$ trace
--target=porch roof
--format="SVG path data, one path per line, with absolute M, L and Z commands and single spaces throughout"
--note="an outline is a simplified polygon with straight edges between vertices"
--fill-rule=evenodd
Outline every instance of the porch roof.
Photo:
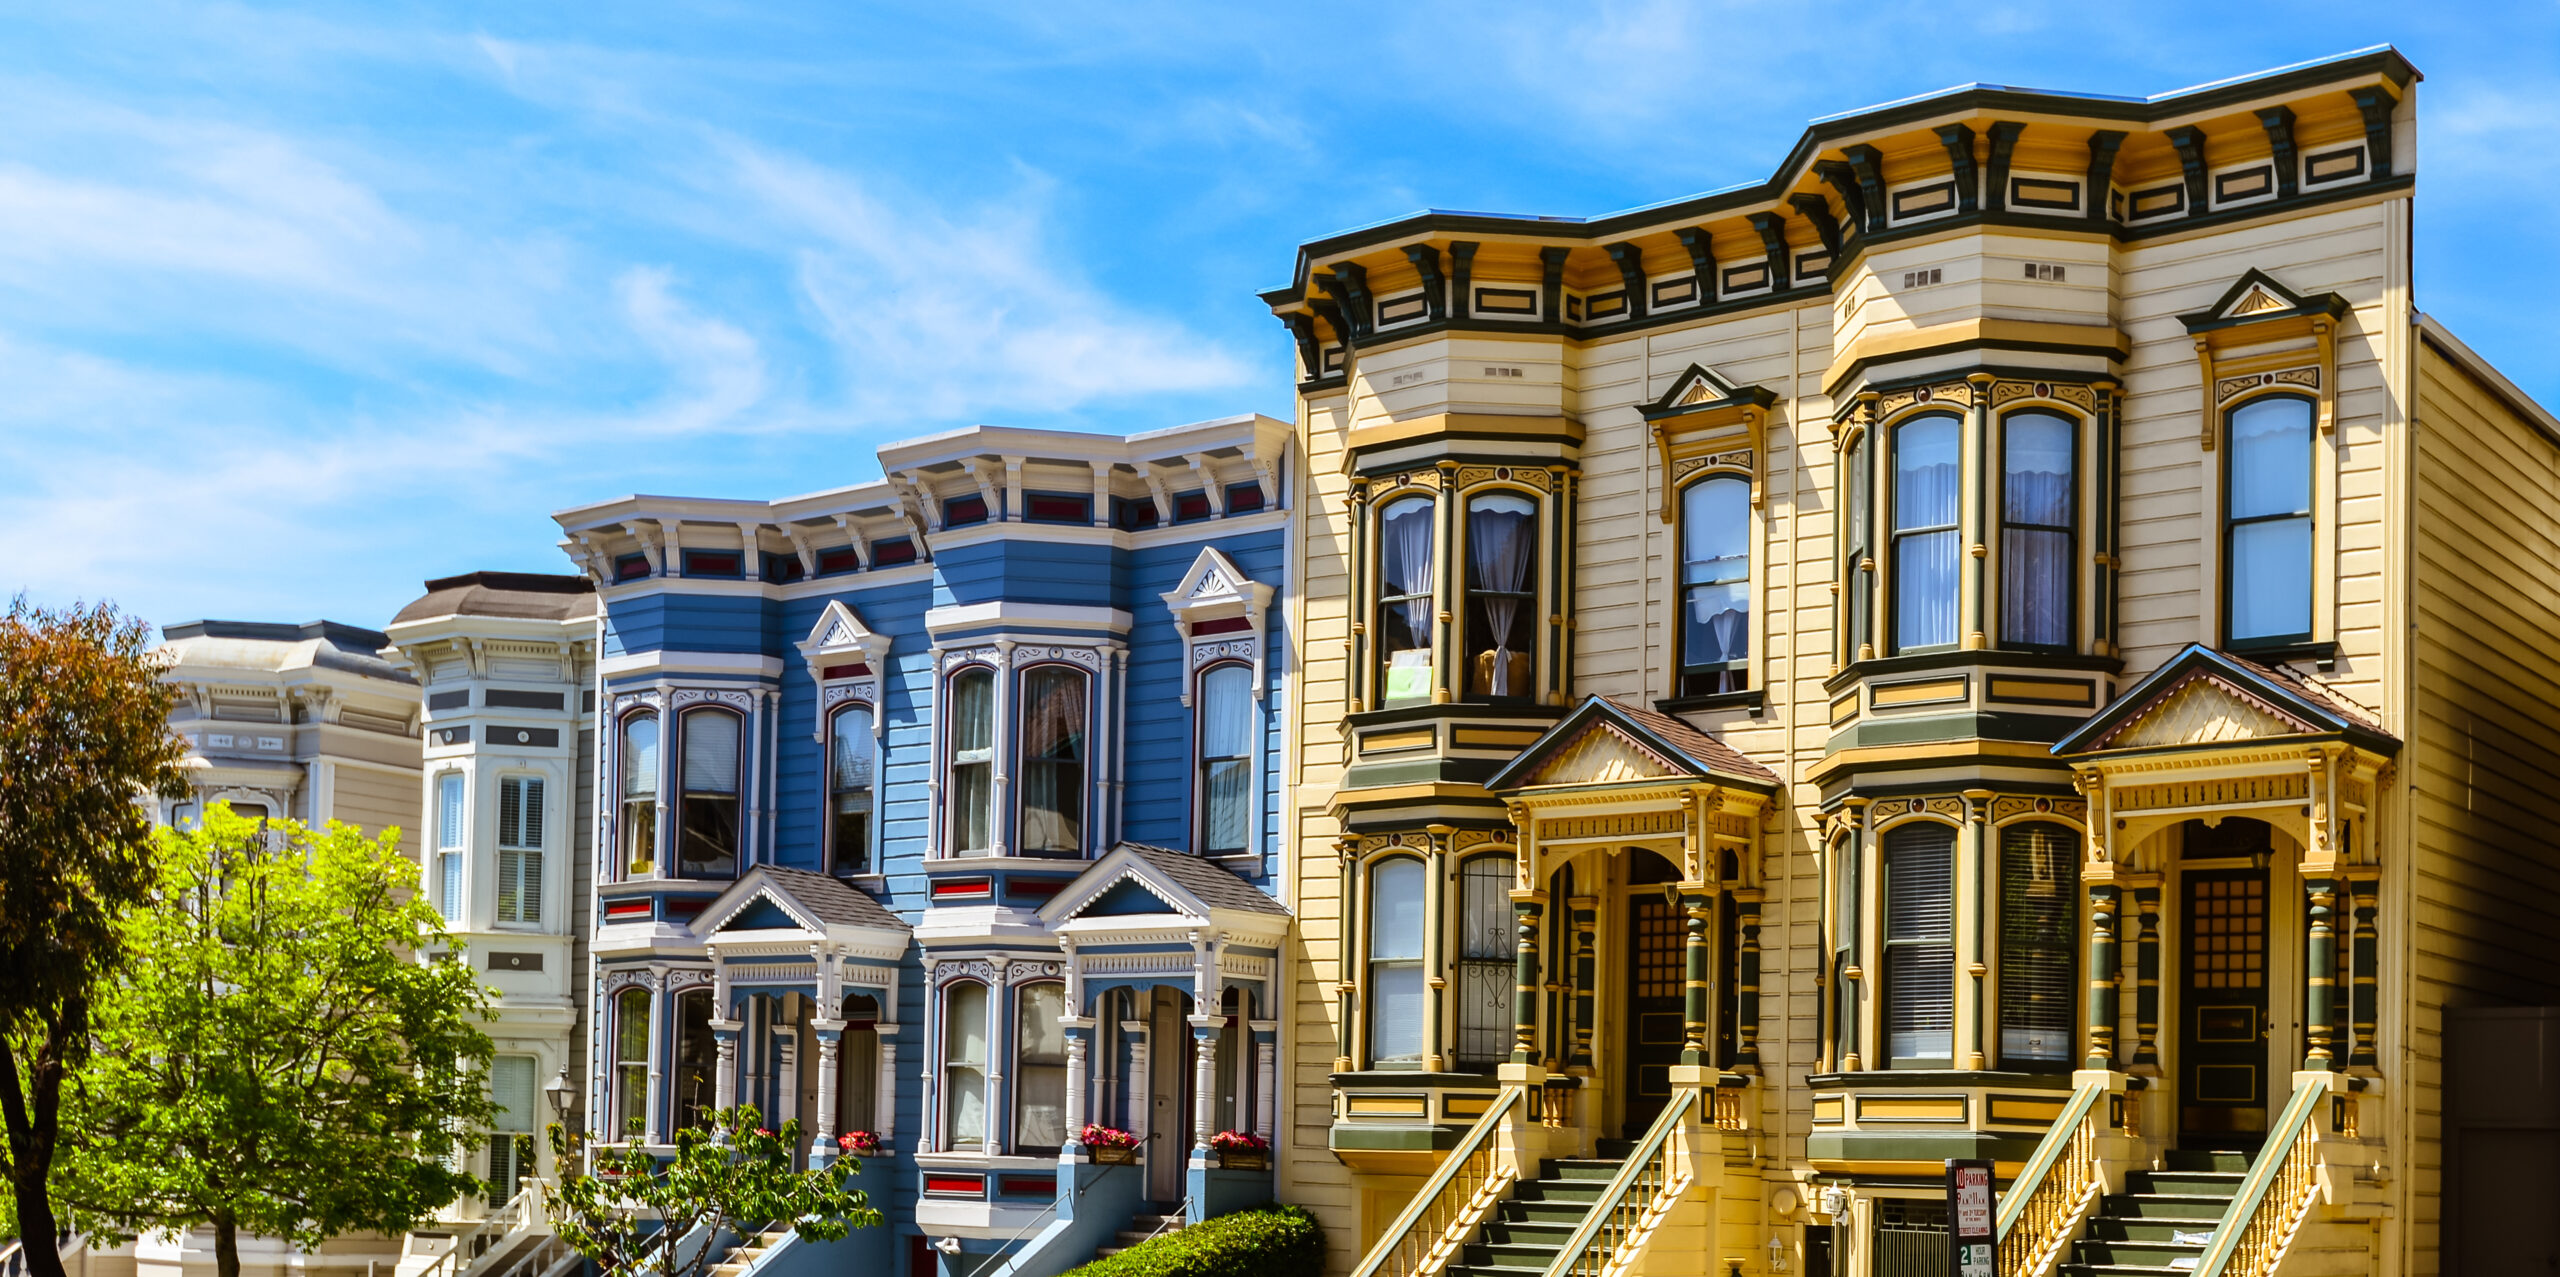
M 752 868 L 710 903 L 694 921 L 695 933 L 707 940 L 724 931 L 763 931 L 796 929 L 819 935 L 871 932 L 902 946 L 913 928 L 863 891 L 828 876 L 804 870 L 766 865 Z M 770 910 L 759 909 L 759 901 L 770 905 Z
M 1588 698 L 1484 782 L 1486 789 L 1495 793 L 1514 792 L 1546 783 L 1540 770 L 1551 757 L 1592 731 L 1612 731 L 1675 771 L 1712 782 L 1767 793 L 1776 793 L 1782 782 L 1774 772 L 1711 735 L 1674 716 L 1616 699 L 1595 695 Z
M 2069 757 L 2178 745 L 2189 746 L 2281 736 L 2335 736 L 2383 755 L 2395 754 L 2402 742 L 2366 713 L 2284 671 L 2233 653 L 2191 643 L 2051 747 L 2054 756 Z M 2165 721 L 2173 701 L 2193 695 L 2198 683 L 2209 684 L 2218 701 L 2207 709 L 2220 717 L 2219 735 L 2194 729 L 2176 740 L 2139 730 L 2152 721 L 2175 734 L 2176 729 Z

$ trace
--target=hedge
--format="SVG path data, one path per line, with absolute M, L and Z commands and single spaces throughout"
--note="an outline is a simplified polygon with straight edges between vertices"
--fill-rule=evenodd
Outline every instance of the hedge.
M 1070 1271 L 1065 1277 L 1321 1277 L 1325 1255 L 1321 1231 L 1313 1216 L 1296 1206 L 1265 1206 L 1223 1215 L 1144 1242 Z

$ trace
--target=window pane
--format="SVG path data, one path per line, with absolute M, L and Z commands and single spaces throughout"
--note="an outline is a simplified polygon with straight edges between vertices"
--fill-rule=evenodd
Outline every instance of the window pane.
M 1429 698 L 1434 678 L 1431 654 L 1433 633 L 1433 503 L 1429 498 L 1409 497 L 1388 504 L 1380 517 L 1379 648 L 1385 663 L 1383 698 L 1390 703 Z
M 1064 1014 L 1063 985 L 1043 983 L 1024 986 L 1018 995 L 1017 1051 L 1015 1085 L 1016 1113 L 1013 1141 L 1016 1152 L 1054 1151 L 1065 1142 L 1066 1038 L 1058 1019 Z
M 448 773 L 438 779 L 438 848 L 459 849 L 465 844 L 464 777 L 457 773 Z
M 2069 604 L 2072 594 L 2071 533 L 2007 527 L 2002 535 L 2001 631 L 2005 641 L 2020 644 L 2063 647 L 2069 643 Z
M 1894 529 L 1898 531 L 1954 525 L 1958 520 L 1959 472 L 1959 424 L 1952 417 L 1927 417 L 1905 424 L 1895 431 Z
M 1209 670 L 1201 679 L 1201 754 L 1208 758 L 1244 757 L 1252 752 L 1253 714 L 1250 667 L 1229 663 Z
M 1958 591 L 1959 532 L 1952 530 L 1901 536 L 1894 543 L 1893 566 L 1896 601 L 1893 642 L 1900 649 L 1953 644 L 1956 640 Z
M 2002 834 L 1999 996 L 2000 1052 L 2004 1066 L 2069 1065 L 2076 1005 L 2077 846 L 2072 830 L 2054 824 L 2023 824 L 2009 827 Z
M 1051 666 L 1031 669 L 1024 681 L 1022 828 L 1023 850 L 1036 853 L 1079 853 L 1082 849 L 1082 806 L 1084 791 L 1083 749 L 1086 727 L 1086 677 L 1079 671 Z
M 2231 529 L 2230 564 L 2230 634 L 2233 641 L 2308 634 L 2311 628 L 2310 564 L 2313 528 L 2307 516 L 2239 525 Z
M 675 1002 L 676 1035 L 674 1124 L 678 1129 L 707 1125 L 711 1113 L 728 1102 L 717 1096 L 716 1037 L 711 1027 L 713 1003 L 711 990 L 696 990 L 677 995 Z
M 2271 398 L 2252 401 L 2231 412 L 2229 433 L 2230 517 L 2237 520 L 2310 511 L 2312 409 L 2308 401 L 2288 398 Z
M 986 988 L 973 982 L 953 985 L 948 1002 L 949 1013 L 946 1032 L 948 1059 L 951 1063 L 982 1067 L 987 1059 Z
M 953 748 L 956 758 L 992 750 L 993 702 L 993 672 L 983 669 L 970 669 L 953 679 L 951 686 L 953 702 L 951 721 Z
M 499 843 L 501 847 L 539 849 L 542 845 L 544 786 L 541 779 L 530 777 L 512 777 L 501 780 Z
M 647 1101 L 647 1065 L 650 1035 L 650 992 L 643 988 L 627 988 L 618 996 L 615 1032 L 616 1110 L 612 1138 L 619 1140 L 630 1135 L 635 1126 L 644 1121 Z
M 992 850 L 992 757 L 994 675 L 985 668 L 971 668 L 957 675 L 949 684 L 952 703 L 949 727 L 951 744 L 949 778 L 951 787 L 950 848 L 951 854 L 983 854 Z
M 1374 960 L 1421 958 L 1425 926 L 1424 906 L 1425 872 L 1421 862 L 1409 859 L 1396 859 L 1381 863 L 1372 872 L 1370 899 L 1370 957 Z
M 1422 1051 L 1424 1007 L 1424 974 L 1419 962 L 1373 965 L 1371 981 L 1370 1042 L 1372 1062 L 1418 1061 Z
M 953 985 L 946 999 L 945 1039 L 946 1135 L 950 1148 L 982 1148 L 985 1142 L 986 1106 L 984 1070 L 987 1058 L 986 987 L 972 982 Z
M 736 715 L 714 711 L 696 711 L 683 716 L 683 788 L 686 793 L 736 794 L 739 789 L 739 752 L 741 720 Z
M 2073 493 L 2074 423 L 2049 413 L 2018 413 L 2003 419 L 2004 451 L 2003 523 L 2060 527 L 2069 526 Z
M 1890 1066 L 1944 1065 L 1952 1061 L 1953 999 L 1952 892 L 1951 867 L 1953 829 L 1929 823 L 1902 826 L 1886 834 L 1885 1027 L 1888 1062 Z
M 1513 910 L 1509 895 L 1515 881 L 1516 859 L 1507 855 L 1485 855 L 1466 861 L 1461 874 L 1461 908 L 1458 942 L 1462 958 L 1510 961 L 1515 957 Z
M 1204 767 L 1204 849 L 1214 853 L 1234 853 L 1248 850 L 1252 797 L 1252 765 L 1243 759 L 1210 760 Z
M 871 713 L 867 708 L 857 706 L 839 710 L 832 717 L 831 784 L 837 792 L 856 789 L 867 789 L 872 785 L 874 760 Z
M 1957 639 L 1959 535 L 1955 530 L 1960 484 L 1958 423 L 1950 417 L 1926 417 L 1896 429 L 1892 564 L 1895 604 L 1893 641 L 1897 649 L 1950 645 Z
M 1467 566 L 1467 693 L 1472 697 L 1523 697 L 1533 694 L 1534 669 L 1532 612 L 1536 539 L 1536 503 L 1513 494 L 1490 494 L 1474 498 L 1468 505 Z
M 492 1058 L 490 1071 L 491 1099 L 499 1110 L 491 1129 L 502 1132 L 529 1133 L 535 1129 L 534 1092 L 535 1057 L 523 1055 L 499 1055 Z
M 830 778 L 831 794 L 830 850 L 835 871 L 842 875 L 868 872 L 873 806 L 874 748 L 871 711 L 859 706 L 839 710 L 832 718 Z
M 459 922 L 462 914 L 462 881 L 463 855 L 458 852 L 442 852 L 437 856 L 439 875 L 439 904 L 442 917 L 449 923 Z
M 1492 1065 L 1508 1057 L 1513 1033 L 1512 985 L 1516 982 L 1513 909 L 1509 897 L 1516 873 L 1516 859 L 1507 855 L 1485 855 L 1464 862 L 1461 872 L 1456 1003 L 1459 1056 L 1472 1064 Z
M 623 728 L 622 773 L 623 792 L 627 795 L 655 795 L 658 790 L 658 720 L 654 715 L 640 714 L 626 720 Z
M 1739 478 L 1712 478 L 1693 483 L 1682 492 L 1682 583 L 1740 581 L 1748 575 L 1748 482 Z

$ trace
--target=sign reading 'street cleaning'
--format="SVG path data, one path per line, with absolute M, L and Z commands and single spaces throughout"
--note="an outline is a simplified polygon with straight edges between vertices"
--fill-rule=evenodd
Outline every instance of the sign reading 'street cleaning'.
M 1945 1164 L 1954 1277 L 1997 1277 L 1997 1250 L 1992 1163 L 1986 1160 L 1949 1159 Z

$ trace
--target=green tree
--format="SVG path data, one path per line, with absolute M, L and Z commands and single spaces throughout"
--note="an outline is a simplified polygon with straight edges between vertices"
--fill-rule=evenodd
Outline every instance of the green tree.
M 184 794 L 183 744 L 167 727 L 175 692 L 162 682 L 148 627 L 103 604 L 55 611 L 37 610 L 20 597 L 0 619 L 0 1129 L 0 1171 L 34 1277 L 64 1277 L 52 1240 L 60 1224 L 49 1186 L 65 1128 L 61 1121 L 64 1082 L 88 1055 L 92 989 L 120 960 L 118 919 L 150 892 L 151 811 L 136 798 Z
M 320 832 L 293 822 L 250 822 L 215 804 L 197 831 L 161 831 L 156 899 L 127 915 L 122 932 L 133 961 L 98 993 L 92 1052 L 70 1113 L 85 1135 L 59 1169 L 58 1188 L 82 1226 L 110 1234 L 210 1224 L 220 1277 L 238 1277 L 240 1233 L 281 1237 L 308 1248 L 352 1231 L 405 1232 L 441 1205 L 483 1187 L 460 1166 L 495 1114 L 484 1080 L 493 1045 L 478 1026 L 489 1018 L 489 992 L 453 953 L 438 913 L 415 892 L 417 869 L 397 852 L 397 829 L 376 840 L 336 821 Z
M 792 1170 L 792 1151 L 799 1139 L 798 1121 L 786 1121 L 778 1131 L 763 1128 L 758 1110 L 744 1106 L 714 1113 L 712 1130 L 689 1128 L 676 1133 L 672 1159 L 664 1160 L 638 1141 L 596 1148 L 591 1175 L 566 1177 L 549 1202 L 555 1233 L 574 1251 L 597 1264 L 607 1277 L 624 1277 L 651 1266 L 668 1277 L 701 1277 L 713 1258 L 713 1246 L 667 1257 L 662 1248 L 699 1228 L 712 1239 L 725 1230 L 748 1234 L 785 1222 L 803 1242 L 842 1240 L 853 1227 L 880 1227 L 884 1218 L 850 1182 L 860 1163 L 849 1155 L 804 1172 Z M 577 1155 L 570 1136 L 555 1123 L 549 1134 L 560 1166 L 568 1167 Z

